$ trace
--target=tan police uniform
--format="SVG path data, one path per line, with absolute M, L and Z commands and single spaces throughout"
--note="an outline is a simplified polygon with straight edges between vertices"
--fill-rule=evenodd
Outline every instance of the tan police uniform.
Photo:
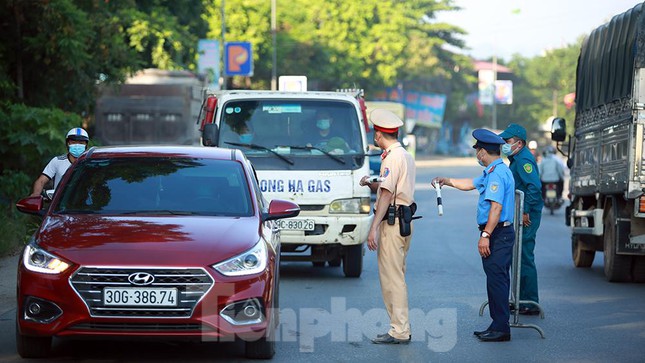
M 408 339 L 411 334 L 408 313 L 408 305 L 407 286 L 405 280 L 406 258 L 412 236 L 402 237 L 400 233 L 398 216 L 394 225 L 389 225 L 386 220 L 379 223 L 380 234 L 378 252 L 378 260 L 379 276 L 384 303 L 391 320 L 391 327 L 388 333 L 396 339 Z M 400 143 L 396 142 L 385 150 L 379 175 L 384 178 L 379 187 L 375 208 L 380 203 L 388 203 L 381 200 L 381 189 L 386 189 L 396 195 L 396 205 L 411 205 L 414 201 L 414 196 L 416 169 L 413 157 L 404 149 Z M 372 113 L 372 121 L 375 126 L 390 129 L 402 126 L 402 121 L 392 113 L 380 113 L 376 115 Z

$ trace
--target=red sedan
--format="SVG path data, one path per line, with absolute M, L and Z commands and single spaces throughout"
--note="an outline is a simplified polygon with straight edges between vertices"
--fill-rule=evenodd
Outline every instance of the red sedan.
M 274 200 L 268 205 L 259 190 L 252 166 L 241 151 L 215 148 L 169 146 L 165 147 L 138 147 L 92 148 L 70 167 L 47 208 L 42 197 L 26 197 L 16 205 L 21 212 L 43 215 L 43 222 L 24 250 L 18 273 L 17 316 L 17 350 L 22 357 L 44 357 L 49 354 L 53 337 L 122 337 L 199 338 L 206 340 L 245 339 L 247 358 L 270 358 L 274 355 L 278 308 L 280 233 L 274 220 L 299 215 L 299 205 L 286 201 Z

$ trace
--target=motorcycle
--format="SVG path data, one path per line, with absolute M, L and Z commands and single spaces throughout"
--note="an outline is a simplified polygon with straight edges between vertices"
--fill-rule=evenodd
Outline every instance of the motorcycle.
M 563 205 L 563 200 L 557 196 L 557 183 L 550 183 L 546 182 L 545 185 L 545 190 L 544 207 L 549 209 L 552 216 L 555 210 L 559 209 Z

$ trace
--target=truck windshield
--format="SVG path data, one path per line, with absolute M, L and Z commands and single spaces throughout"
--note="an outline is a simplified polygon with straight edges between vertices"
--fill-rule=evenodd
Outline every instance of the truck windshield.
M 273 168 L 304 169 L 353 169 L 363 164 L 364 156 L 362 135 L 360 129 L 362 125 L 359 121 L 355 106 L 349 102 L 328 100 L 268 100 L 239 100 L 226 102 L 222 107 L 219 146 L 238 145 L 253 162 L 257 169 Z M 276 157 L 276 153 L 288 157 L 294 164 L 285 163 Z M 242 145 L 254 145 L 246 148 Z

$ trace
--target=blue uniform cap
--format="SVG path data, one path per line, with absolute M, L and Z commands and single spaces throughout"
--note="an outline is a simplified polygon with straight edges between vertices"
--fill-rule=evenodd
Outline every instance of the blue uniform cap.
M 477 140 L 475 145 L 473 145 L 473 149 L 482 148 L 489 150 L 500 150 L 500 145 L 506 143 L 501 137 L 489 130 L 483 129 L 476 129 L 472 132 L 472 136 Z
M 506 140 L 511 138 L 514 137 L 518 138 L 522 140 L 526 140 L 527 136 L 527 134 L 525 128 L 520 125 L 512 123 L 507 126 L 507 128 L 499 135 L 502 139 Z

